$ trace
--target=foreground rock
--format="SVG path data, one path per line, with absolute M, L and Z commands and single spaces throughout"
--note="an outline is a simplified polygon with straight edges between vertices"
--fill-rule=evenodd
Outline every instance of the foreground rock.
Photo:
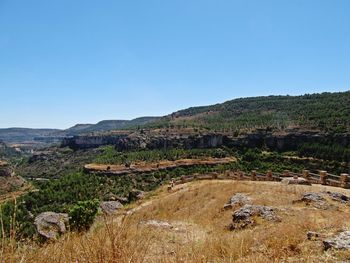
M 258 205 L 252 205 L 246 204 L 241 208 L 235 211 L 232 216 L 233 218 L 233 223 L 229 226 L 230 230 L 241 229 L 251 225 L 255 225 L 255 221 L 254 217 L 260 217 L 266 220 L 273 221 L 278 221 L 280 220 L 276 213 L 276 209 L 271 207 Z
M 344 249 L 349 250 L 350 248 L 350 231 L 344 231 L 333 237 L 325 240 L 323 242 L 325 251 L 332 248 L 335 249 Z
M 303 178 L 299 177 L 295 178 L 296 177 L 286 177 L 288 178 L 284 178 L 281 182 L 282 184 L 291 185 L 311 185 L 311 183 L 307 180 Z
M 121 209 L 124 206 L 118 201 L 103 201 L 105 202 L 101 202 L 100 206 L 103 213 L 110 215 L 114 214 L 117 210 Z
M 330 206 L 327 202 L 326 199 L 319 193 L 309 192 L 303 194 L 301 200 L 300 198 L 299 202 L 303 202 L 307 204 L 307 205 L 311 205 L 315 207 L 316 208 L 322 209 L 326 209 L 330 208 Z
M 228 202 L 224 205 L 224 209 L 230 209 L 236 206 L 241 206 L 246 204 L 250 204 L 251 202 L 251 198 L 244 194 L 240 193 L 237 193 L 231 197 Z
M 331 200 L 337 201 L 343 203 L 348 203 L 350 201 L 350 197 L 338 192 L 333 192 L 327 191 L 326 193 L 333 199 Z
M 68 221 L 68 214 L 51 212 L 45 212 L 40 214 L 35 218 L 34 223 L 39 234 L 48 239 L 55 239 L 61 234 L 65 233 L 66 231 L 66 224 Z

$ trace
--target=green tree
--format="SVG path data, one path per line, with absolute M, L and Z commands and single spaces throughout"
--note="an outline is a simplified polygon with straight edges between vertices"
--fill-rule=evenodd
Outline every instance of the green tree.
M 94 221 L 95 218 L 97 214 L 99 205 L 99 201 L 96 199 L 92 200 L 84 201 L 80 201 L 74 206 L 69 210 L 69 223 L 72 230 L 82 231 L 87 230 L 88 230 Z

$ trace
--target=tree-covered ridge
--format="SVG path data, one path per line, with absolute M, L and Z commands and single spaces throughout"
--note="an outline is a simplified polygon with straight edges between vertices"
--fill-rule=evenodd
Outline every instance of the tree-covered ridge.
M 299 126 L 312 129 L 320 129 L 324 131 L 343 132 L 350 130 L 350 92 L 341 92 L 337 93 L 308 94 L 300 96 L 275 96 L 243 98 L 232 100 L 219 104 L 208 106 L 188 108 L 174 113 L 151 125 L 161 127 L 172 125 L 179 126 L 192 126 L 213 129 L 226 129 L 263 128 L 267 127 L 281 129 L 291 126 Z

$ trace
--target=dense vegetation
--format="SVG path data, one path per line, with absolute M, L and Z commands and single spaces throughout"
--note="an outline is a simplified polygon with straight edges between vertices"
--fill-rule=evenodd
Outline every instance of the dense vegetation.
M 350 161 L 350 148 L 345 147 L 339 144 L 331 144 L 309 143 L 304 143 L 298 147 L 298 154 L 301 156 L 305 156 L 317 158 L 325 160 L 335 160 L 339 161 L 348 162 Z
M 235 131 L 243 129 L 256 128 L 271 128 L 282 129 L 289 126 L 294 125 L 336 133 L 350 131 L 350 92 L 335 93 L 309 94 L 301 96 L 273 96 L 263 97 L 241 98 L 210 106 L 194 107 L 176 112 L 169 116 L 165 117 L 150 125 L 153 127 L 167 127 L 171 126 L 180 127 L 185 127 L 190 126 L 208 129 L 225 130 L 231 130 Z
M 126 152 L 119 152 L 112 146 L 103 147 L 103 152 L 95 158 L 94 162 L 104 164 L 122 164 L 138 162 L 140 161 L 155 162 L 163 160 L 173 160 L 190 158 L 197 158 L 208 157 L 221 158 L 229 156 L 233 152 L 226 148 L 224 149 L 192 149 L 188 150 L 182 149 L 156 150 L 146 150 Z

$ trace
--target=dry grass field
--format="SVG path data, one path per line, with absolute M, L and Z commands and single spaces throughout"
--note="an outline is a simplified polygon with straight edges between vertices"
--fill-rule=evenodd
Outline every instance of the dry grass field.
M 314 241 L 308 240 L 306 235 L 307 231 L 315 231 L 327 236 L 350 227 L 350 205 L 326 199 L 330 206 L 325 210 L 294 201 L 299 199 L 304 192 L 323 192 L 327 190 L 350 194 L 349 190 L 318 185 L 312 186 L 284 185 L 274 182 L 212 181 L 198 181 L 176 186 L 170 193 L 163 187 L 149 194 L 147 198 L 141 202 L 125 208 L 117 215 L 107 218 L 100 218 L 87 234 L 69 233 L 57 241 L 42 246 L 30 244 L 18 246 L 14 243 L 2 246 L 0 262 L 143 262 L 270 262 L 339 262 L 350 259 L 350 252 L 328 250 L 324 252 L 322 240 Z M 223 206 L 234 193 L 246 193 L 252 200 L 252 204 L 265 205 L 275 207 L 281 220 L 277 222 L 256 218 L 256 225 L 240 230 L 230 231 L 227 227 L 232 221 L 232 214 L 235 208 L 224 210 Z

